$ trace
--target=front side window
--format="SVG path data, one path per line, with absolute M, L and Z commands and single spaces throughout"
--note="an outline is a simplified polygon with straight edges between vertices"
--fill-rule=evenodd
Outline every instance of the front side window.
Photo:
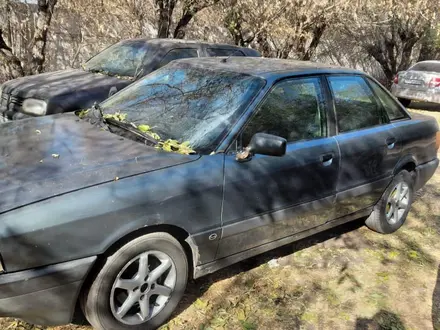
M 230 56 L 246 56 L 239 50 L 235 49 L 231 49 L 213 48 L 208 48 L 207 51 L 208 55 L 211 56 L 215 57 Z
M 188 64 L 175 62 L 150 74 L 101 103 L 101 108 L 104 114 L 123 113 L 126 122 L 136 125 L 147 125 L 163 140 L 171 139 L 181 142 L 187 142 L 192 149 L 201 154 L 210 153 L 226 135 L 244 111 L 252 98 L 257 94 L 265 83 L 263 79 L 245 74 L 225 71 L 218 71 L 195 67 Z
M 248 145 L 253 135 L 257 133 L 266 133 L 285 138 L 289 142 L 293 142 L 318 138 L 327 136 L 326 114 L 323 99 L 322 89 L 319 78 L 306 78 L 283 81 L 276 84 L 269 92 L 267 96 L 259 107 L 255 116 L 253 116 L 242 134 L 241 146 L 244 147 Z
M 386 93 L 384 89 L 377 84 L 377 83 L 370 79 L 368 79 L 371 86 L 372 86 L 373 90 L 379 99 L 388 116 L 390 120 L 396 120 L 406 118 L 407 116 L 397 103 Z
M 131 40 L 127 41 L 123 41 L 113 45 L 104 50 L 91 59 L 84 65 L 84 69 L 91 72 L 102 73 L 114 76 L 133 77 L 141 70 L 143 60 L 149 48 L 145 41 L 139 40 Z
M 165 65 L 174 60 L 188 58 L 198 57 L 198 54 L 197 49 L 186 48 L 188 49 L 180 48 L 182 49 L 174 49 L 167 53 L 160 63 L 160 67 L 161 67 Z
M 339 132 L 347 132 L 360 129 L 376 126 L 386 122 L 382 110 L 373 93 L 363 78 L 359 76 L 331 76 L 328 78 L 333 95 Z

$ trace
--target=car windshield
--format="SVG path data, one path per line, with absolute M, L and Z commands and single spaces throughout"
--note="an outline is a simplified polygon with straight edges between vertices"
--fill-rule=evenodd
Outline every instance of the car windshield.
M 89 60 L 84 66 L 85 70 L 93 72 L 99 72 L 115 76 L 131 77 L 135 77 L 141 68 L 142 61 L 148 49 L 148 46 L 144 40 L 131 40 L 117 43 L 107 48 Z
M 185 63 L 174 63 L 156 71 L 108 99 L 100 105 L 104 116 L 119 113 L 124 114 L 124 120 L 137 126 L 142 125 L 148 125 L 154 133 L 158 134 L 161 140 L 173 139 L 181 143 L 187 142 L 193 150 L 199 153 L 209 153 L 213 151 L 242 113 L 251 99 L 262 87 L 266 83 L 263 79 L 248 75 L 234 72 L 218 71 L 202 68 L 198 68 Z
M 440 73 L 440 62 L 420 62 L 416 64 L 409 70 L 412 71 L 418 71 L 433 72 Z

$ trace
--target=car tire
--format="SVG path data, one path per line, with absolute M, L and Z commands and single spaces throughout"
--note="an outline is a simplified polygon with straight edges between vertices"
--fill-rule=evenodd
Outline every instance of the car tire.
M 405 107 L 408 107 L 410 105 L 411 101 L 412 100 L 408 99 L 398 98 L 399 102 Z
M 181 299 L 185 291 L 188 277 L 188 262 L 184 249 L 176 239 L 167 233 L 151 233 L 130 241 L 105 260 L 104 265 L 98 273 L 89 287 L 84 290 L 81 299 L 81 306 L 85 316 L 93 327 L 100 330 L 141 330 L 156 329 L 169 318 Z
M 377 203 L 374 207 L 373 211 L 366 221 L 366 225 L 371 229 L 377 232 L 385 234 L 392 233 L 401 227 L 405 221 L 411 206 L 414 191 L 413 188 L 413 179 L 410 173 L 405 170 L 401 170 L 394 178 Z

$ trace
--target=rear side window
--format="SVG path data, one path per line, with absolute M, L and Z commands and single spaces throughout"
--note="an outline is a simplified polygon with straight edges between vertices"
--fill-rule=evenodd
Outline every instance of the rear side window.
M 387 121 L 382 114 L 381 108 L 376 100 L 372 91 L 362 77 L 356 76 L 330 76 L 329 81 L 334 99 L 339 132 L 347 132 L 379 125 Z
M 397 103 L 386 93 L 382 87 L 380 87 L 377 83 L 370 79 L 368 79 L 369 82 L 374 92 L 379 99 L 383 107 L 388 115 L 389 120 L 394 120 L 406 118 L 407 116 Z
M 235 49 L 230 49 L 212 48 L 208 48 L 207 51 L 208 55 L 211 56 L 215 57 L 218 56 L 245 56 L 244 53 L 239 50 Z
M 197 49 L 186 48 L 186 49 L 182 48 L 180 49 L 174 49 L 167 53 L 160 63 L 160 67 L 161 67 L 165 65 L 174 60 L 188 58 L 198 57 L 198 54 Z
M 440 62 L 419 62 L 409 69 L 409 71 L 418 71 L 433 72 L 440 73 Z

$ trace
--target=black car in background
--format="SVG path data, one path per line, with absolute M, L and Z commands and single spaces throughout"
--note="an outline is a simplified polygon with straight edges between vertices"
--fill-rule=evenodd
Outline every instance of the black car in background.
M 72 113 L 13 121 L 0 125 L 0 266 L 0 316 L 19 317 L 36 324 L 70 323 L 75 306 L 80 305 L 90 323 L 99 330 L 153 330 L 169 318 L 185 291 L 188 278 L 197 278 L 244 259 L 355 219 L 365 217 L 367 226 L 380 233 L 392 233 L 402 226 L 410 209 L 415 191 L 428 181 L 438 166 L 437 153 L 440 141 L 437 122 L 432 117 L 411 115 L 376 81 L 362 72 L 306 62 L 258 58 L 231 57 L 177 60 L 146 76 L 82 115 L 82 120 Z
M 89 108 L 95 102 L 100 102 L 142 77 L 176 59 L 199 57 L 228 56 L 247 56 L 256 57 L 261 56 L 256 50 L 224 44 L 215 44 L 195 41 L 175 39 L 133 39 L 119 42 L 107 48 L 92 58 L 84 64 L 82 69 L 70 69 L 19 78 L 7 82 L 0 86 L 0 123 L 10 120 L 25 118 L 31 116 L 39 116 L 60 113 Z

